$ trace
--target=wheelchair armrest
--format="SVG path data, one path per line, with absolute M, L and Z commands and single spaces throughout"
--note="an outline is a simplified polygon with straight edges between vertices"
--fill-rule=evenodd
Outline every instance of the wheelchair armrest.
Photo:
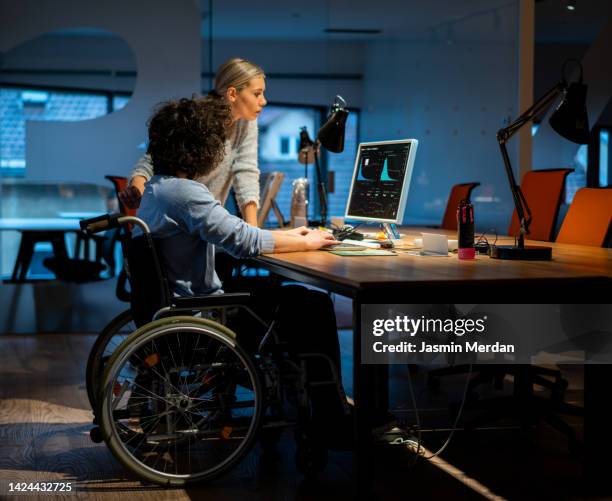
M 245 305 L 249 303 L 251 298 L 250 293 L 226 293 L 222 294 L 213 294 L 202 296 L 184 297 L 172 298 L 172 304 L 173 308 L 181 308 L 187 309 L 191 308 L 195 309 L 204 308 L 211 308 L 227 306 Z
M 119 219 L 122 214 L 105 214 L 97 217 L 81 220 L 79 223 L 82 230 L 89 234 L 99 233 L 113 228 L 117 228 L 120 226 Z
M 270 331 L 271 327 L 248 307 L 251 297 L 251 293 L 226 293 L 222 294 L 214 294 L 202 296 L 184 297 L 180 297 L 172 298 L 172 304 L 162 308 L 156 312 L 153 318 L 156 319 L 169 316 L 175 314 L 179 311 L 193 311 L 234 306 L 242 308 L 248 312 L 257 322 Z

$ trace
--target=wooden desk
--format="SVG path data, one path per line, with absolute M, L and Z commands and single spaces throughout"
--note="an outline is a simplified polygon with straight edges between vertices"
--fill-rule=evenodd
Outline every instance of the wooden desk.
M 601 301 L 608 301 L 612 294 L 612 250 L 574 245 L 546 243 L 553 247 L 553 260 L 548 262 L 504 261 L 482 256 L 470 261 L 460 261 L 455 254 L 448 257 L 427 257 L 402 254 L 392 257 L 351 257 L 337 256 L 323 251 L 267 255 L 256 258 L 257 264 L 280 276 L 316 286 L 349 297 L 353 299 L 353 371 L 356 429 L 355 474 L 357 493 L 365 498 L 370 491 L 369 477 L 371 456 L 369 423 L 375 411 L 388 408 L 388 367 L 361 364 L 361 304 L 378 303 L 414 304 L 421 303 L 453 304 L 458 303 L 581 303 L 598 294 Z M 601 434 L 585 432 L 585 440 L 590 439 L 592 443 L 584 443 L 587 449 L 601 447 Z M 585 380 L 592 374 L 603 371 L 602 367 L 588 366 Z M 402 231 L 413 236 L 421 236 L 418 228 Z M 498 243 L 512 243 L 510 239 L 499 238 Z M 596 412 L 599 403 L 590 404 L 592 412 Z M 442 230 L 434 230 L 438 233 L 456 234 Z M 606 443 L 612 444 L 612 437 L 608 437 Z M 585 391 L 585 402 L 590 398 Z
M 417 256 L 403 254 L 393 257 L 353 257 L 337 256 L 324 251 L 267 255 L 257 258 L 258 264 L 266 266 L 280 275 L 313 284 L 351 297 L 358 291 L 389 287 L 405 289 L 436 286 L 440 284 L 459 286 L 494 283 L 498 286 L 503 287 L 519 282 L 523 285 L 527 282 L 553 284 L 557 281 L 574 281 L 612 279 L 612 250 L 592 247 L 563 244 L 545 243 L 553 248 L 553 261 L 512 261 L 491 259 L 487 256 L 479 256 L 474 260 L 459 260 L 452 253 L 448 258 Z M 513 242 L 510 238 L 499 238 L 498 244 Z M 416 228 L 409 231 L 413 237 L 421 235 Z M 456 234 L 443 230 L 434 230 L 438 233 Z M 407 237 L 405 242 L 411 242 L 413 238 Z M 542 242 L 530 242 L 537 245 Z

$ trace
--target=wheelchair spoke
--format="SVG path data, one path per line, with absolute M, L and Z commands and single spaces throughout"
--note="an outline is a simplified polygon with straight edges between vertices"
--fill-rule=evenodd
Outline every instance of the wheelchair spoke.
M 180 356 L 180 367 L 184 367 L 183 351 L 181 346 L 179 334 L 177 331 L 176 336 L 179 354 Z M 179 385 L 181 385 L 181 376 L 180 371 L 178 376 L 179 380 Z M 187 368 L 188 372 L 189 368 Z M 175 364 L 176 366 L 176 361 Z M 186 382 L 186 377 L 185 380 Z
M 163 356 L 159 353 L 163 353 L 156 348 L 155 341 L 153 341 L 153 347 L 155 351 L 159 358 L 159 362 L 161 366 L 161 368 L 165 375 L 165 377 L 158 373 L 156 369 L 151 368 L 151 371 L 152 370 L 157 373 L 157 375 L 170 385 L 172 389 L 178 393 L 181 393 L 178 389 L 174 387 L 170 381 L 168 376 L 168 372 L 165 367 L 164 365 Z M 166 340 L 166 344 L 168 347 L 168 344 Z
M 165 382 L 175 391 L 178 393 L 181 393 L 177 388 L 173 386 L 168 377 L 168 375 L 163 365 L 163 358 L 158 354 L 160 362 L 162 369 L 166 375 L 165 377 L 156 370 L 153 366 L 149 367 L 149 371 L 150 370 L 158 376 Z M 146 361 L 146 357 L 144 359 L 136 354 L 131 355 L 135 357 L 140 361 L 142 365 L 147 365 Z
M 183 330 L 169 323 L 167 335 L 163 329 L 135 339 L 132 347 L 128 345 L 121 348 L 124 352 L 114 361 L 115 367 L 110 369 L 113 379 L 106 386 L 102 413 L 113 423 L 111 431 L 119 440 L 109 442 L 110 448 L 124 456 L 125 464 L 134 464 L 135 470 L 144 467 L 161 480 L 172 477 L 204 478 L 224 470 L 244 455 L 252 443 L 256 426 L 262 414 L 262 404 L 256 391 L 257 387 L 255 369 L 251 362 L 223 340 L 223 336 L 214 337 L 201 327 Z
M 163 403 L 168 403 L 168 401 L 162 397 L 152 392 L 146 388 L 139 384 L 134 381 L 133 381 L 129 384 L 131 384 L 138 387 L 139 389 L 144 391 L 148 393 L 149 397 L 139 397 L 142 398 L 152 398 Z
M 189 363 L 189 367 L 193 367 L 194 366 L 193 361 L 194 363 L 194 358 L 197 352 L 198 352 L 198 348 L 201 336 L 197 336 L 196 341 L 196 343 L 192 351 L 191 358 Z M 188 396 L 190 396 L 190 392 L 189 391 Z

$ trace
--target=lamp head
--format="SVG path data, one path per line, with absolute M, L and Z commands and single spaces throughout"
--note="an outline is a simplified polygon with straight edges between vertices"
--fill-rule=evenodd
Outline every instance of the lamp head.
M 334 153 L 338 153 L 342 152 L 344 148 L 345 130 L 346 121 L 349 113 L 345 108 L 346 103 L 342 97 L 337 95 L 332 106 L 330 115 L 325 124 L 318 130 L 317 138 L 326 149 Z
M 572 83 L 565 89 L 563 98 L 561 102 L 552 114 L 549 120 L 551 127 L 561 136 L 577 144 L 585 144 L 589 143 L 589 124 L 586 106 L 586 101 L 587 85 L 582 82 L 582 67 L 580 64 L 580 74 L 579 81 Z
M 318 148 L 309 136 L 306 125 L 300 129 L 300 140 L 298 148 L 298 163 L 307 165 L 315 162 L 315 158 L 314 160 L 315 150 Z
M 300 128 L 300 132 L 299 137 L 300 137 L 299 148 L 298 148 L 300 151 L 306 148 L 310 147 L 314 145 L 314 143 L 309 136 L 306 125 Z

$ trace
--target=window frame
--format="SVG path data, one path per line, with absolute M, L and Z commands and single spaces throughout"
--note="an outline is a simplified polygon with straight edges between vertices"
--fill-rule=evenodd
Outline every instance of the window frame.
M 28 90 L 52 93 L 81 94 L 106 98 L 106 115 L 116 111 L 114 107 L 114 96 L 131 97 L 134 92 L 124 91 L 111 91 L 104 89 L 85 88 L 65 86 L 56 86 L 26 83 L 4 82 L 0 82 L 0 90 L 7 89 L 13 89 Z M 19 169 L 0 168 L 0 179 L 20 179 L 26 177 L 27 165 Z

